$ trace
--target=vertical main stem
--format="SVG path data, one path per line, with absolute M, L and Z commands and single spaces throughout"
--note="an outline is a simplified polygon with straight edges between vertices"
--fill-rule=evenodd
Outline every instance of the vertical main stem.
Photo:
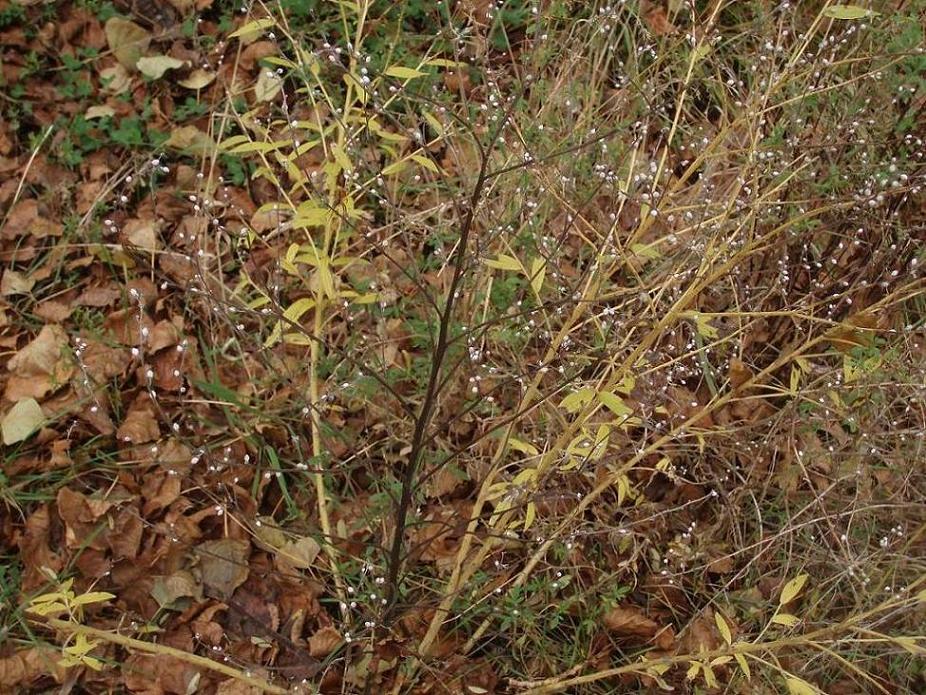
M 388 622 L 393 615 L 398 597 L 404 538 L 415 490 L 415 479 L 423 452 L 427 432 L 439 390 L 440 377 L 449 342 L 449 333 L 455 302 L 464 272 L 466 253 L 475 213 L 487 180 L 487 158 L 483 157 L 480 170 L 463 222 L 454 260 L 454 269 L 444 308 L 440 315 L 437 341 L 432 356 L 430 373 L 423 403 L 416 419 L 410 452 L 401 476 L 401 495 L 396 512 L 396 523 L 388 560 L 386 587 L 386 599 L 387 605 L 384 616 L 384 622 Z

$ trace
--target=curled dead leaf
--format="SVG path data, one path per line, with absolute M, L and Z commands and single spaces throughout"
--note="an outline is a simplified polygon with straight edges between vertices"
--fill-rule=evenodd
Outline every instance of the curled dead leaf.
M 649 640 L 655 637 L 660 628 L 659 624 L 654 620 L 646 616 L 640 608 L 633 606 L 617 607 L 612 609 L 605 614 L 603 620 L 606 628 L 617 636 L 642 640 Z
M 338 631 L 332 626 L 322 627 L 309 638 L 309 652 L 312 657 L 319 658 L 327 656 L 331 653 L 339 646 L 343 639 Z
M 144 400 L 139 399 L 132 406 L 123 422 L 118 429 L 116 435 L 119 440 L 136 445 L 153 441 L 159 438 L 160 431 L 152 405 Z

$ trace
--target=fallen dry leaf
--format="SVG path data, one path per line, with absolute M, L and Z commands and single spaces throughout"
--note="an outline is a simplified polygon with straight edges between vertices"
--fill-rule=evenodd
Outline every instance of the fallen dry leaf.
M 134 402 L 123 422 L 118 429 L 116 434 L 119 440 L 135 445 L 154 441 L 160 437 L 160 430 L 154 410 L 146 396 L 142 396 Z
M 18 376 L 31 377 L 49 377 L 60 383 L 67 379 L 73 370 L 69 359 L 65 353 L 68 343 L 68 338 L 64 329 L 55 324 L 47 324 L 42 328 L 37 337 L 9 360 L 7 368 L 10 372 Z
M 0 296 L 26 295 L 30 293 L 36 283 L 35 279 L 27 277 L 21 273 L 7 268 L 0 279 Z
M 60 323 L 66 320 L 73 312 L 73 307 L 66 303 L 54 300 L 47 300 L 38 304 L 33 311 L 36 316 L 46 321 L 54 323 Z
M 199 558 L 203 583 L 206 587 L 214 590 L 224 599 L 230 598 L 234 591 L 247 580 L 249 570 L 247 561 L 250 554 L 250 544 L 246 541 L 227 538 L 219 540 L 203 542 L 196 547 L 196 553 Z
M 34 398 L 27 398 L 17 402 L 7 413 L 0 424 L 2 428 L 2 436 L 4 445 L 11 445 L 25 440 L 41 428 L 45 421 L 45 417 L 40 406 Z
M 108 45 L 119 62 L 125 69 L 134 69 L 139 59 L 149 46 L 151 39 L 150 33 L 136 23 L 120 17 L 111 17 L 106 23 L 104 28 Z
M 58 664 L 60 660 L 60 653 L 52 647 L 34 647 L 20 650 L 6 657 L 0 659 L 0 688 L 6 692 L 15 692 L 21 687 L 25 688 L 32 681 L 42 676 L 52 675 L 59 684 L 63 681 L 66 669 Z
M 285 572 L 284 568 L 307 569 L 313 566 L 314 561 L 320 550 L 320 546 L 317 541 L 310 537 L 303 537 L 299 539 L 288 541 L 278 549 L 276 559 L 280 569 Z
M 134 246 L 147 251 L 157 251 L 159 247 L 158 236 L 158 229 L 156 221 L 151 219 L 144 219 L 134 218 L 129 220 L 124 224 L 123 233 L 125 240 Z

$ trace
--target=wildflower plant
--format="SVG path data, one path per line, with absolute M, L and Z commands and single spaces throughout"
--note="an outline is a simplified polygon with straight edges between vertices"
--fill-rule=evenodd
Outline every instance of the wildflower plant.
M 916 10 L 815 3 L 575 2 L 400 3 L 344 0 L 305 3 L 318 33 L 307 30 L 288 4 L 250 4 L 226 38 L 240 47 L 221 107 L 209 113 L 209 147 L 173 146 L 177 159 L 199 165 L 186 196 L 192 215 L 168 240 L 159 281 L 184 290 L 186 311 L 206 328 L 199 346 L 180 342 L 166 377 L 146 350 L 145 295 L 129 295 L 139 346 L 132 352 L 154 413 L 165 407 L 163 379 L 176 379 L 171 430 L 194 453 L 173 470 L 196 470 L 196 492 L 214 510 L 215 528 L 238 524 L 275 558 L 274 572 L 319 582 L 325 622 L 338 636 L 312 673 L 338 668 L 351 688 L 403 692 L 428 683 L 452 655 L 487 664 L 519 692 L 613 692 L 616 683 L 687 690 L 759 681 L 810 694 L 846 677 L 879 689 L 889 659 L 901 663 L 898 687 L 912 693 L 924 641 L 914 617 L 922 613 L 922 465 L 898 476 L 898 461 L 922 461 L 926 390 L 923 386 L 924 146 L 921 135 L 923 36 Z M 32 613 L 79 615 L 83 600 L 68 586 L 33 602 Z M 236 72 L 246 49 L 261 42 L 256 79 L 246 83 Z M 115 205 L 130 205 L 145 177 L 124 178 Z M 97 669 L 84 637 L 68 657 Z M 170 175 L 167 155 L 146 165 L 151 178 Z M 100 399 L 76 346 L 87 399 Z M 238 504 L 243 480 L 259 505 Z M 222 383 L 229 371 L 242 378 L 235 390 Z M 144 265 L 142 253 L 112 261 Z

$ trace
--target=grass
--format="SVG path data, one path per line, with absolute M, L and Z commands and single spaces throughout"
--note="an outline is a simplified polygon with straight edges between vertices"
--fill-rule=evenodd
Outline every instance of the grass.
M 43 325 L 34 307 L 75 287 L 146 280 L 157 296 L 78 308 L 63 322 L 69 334 L 135 354 L 122 368 L 73 389 L 84 402 L 104 403 L 116 429 L 148 402 L 160 434 L 140 444 L 97 430 L 62 398 L 45 400 L 50 430 L 7 448 L 0 493 L 7 515 L 2 573 L 4 664 L 32 649 L 64 651 L 87 690 L 135 689 L 170 677 L 133 656 L 145 652 L 194 669 L 203 689 L 231 677 L 272 693 L 297 685 L 326 692 L 642 692 L 661 687 L 684 692 L 919 692 L 923 690 L 924 299 L 923 3 L 871 3 L 873 14 L 838 20 L 838 3 L 327 2 L 307 1 L 206 9 L 203 29 L 186 16 L 178 41 L 202 51 L 225 50 L 226 73 L 202 93 L 151 80 L 133 115 L 86 120 L 105 53 L 88 48 L 51 65 L 47 56 L 25 56 L 23 78 L 51 73 L 61 98 L 80 106 L 47 137 L 28 102 L 3 101 L 23 152 L 76 172 L 114 148 L 125 154 L 85 215 L 68 210 L 66 247 L 49 245 L 15 267 L 40 278 L 29 294 L 9 298 L 13 354 Z M 141 519 L 141 558 L 187 602 L 184 612 L 156 604 L 111 540 L 119 509 Z M 222 596 L 195 557 L 199 543 L 221 539 L 247 543 L 247 579 Z M 120 308 L 154 324 L 175 319 L 189 347 L 153 347 L 138 322 L 120 334 L 110 314 Z M 78 596 L 107 592 L 98 605 L 45 618 L 29 611 L 71 577 Z M 154 252 L 121 236 L 132 218 L 162 218 Z M 166 144 L 192 123 L 216 144 L 203 151 Z M 234 633 L 236 604 L 267 618 L 258 636 Z M 81 518 L 63 505 L 62 489 L 111 506 Z M 149 448 L 169 442 L 185 453 L 172 474 Z M 26 555 L 26 539 L 59 555 L 47 571 Z M 171 474 L 181 477 L 179 492 L 163 507 L 150 501 Z M 49 466 L 47 444 L 67 439 L 68 462 Z M 14 683 L 20 689 L 50 687 L 49 669 Z M 24 21 L 20 9 L 0 12 L 0 28 Z M 16 197 L 51 197 L 32 179 Z M 84 246 L 96 249 L 92 262 L 68 264 Z M 102 22 L 119 9 L 87 3 Z M 287 665 L 294 644 L 312 659 Z M 224 599 L 228 606 L 211 619 L 197 617 Z M 214 644 L 205 637 L 215 619 L 224 637 Z M 173 121 L 157 115 L 170 96 Z M 318 546 L 307 562 L 294 549 Z

